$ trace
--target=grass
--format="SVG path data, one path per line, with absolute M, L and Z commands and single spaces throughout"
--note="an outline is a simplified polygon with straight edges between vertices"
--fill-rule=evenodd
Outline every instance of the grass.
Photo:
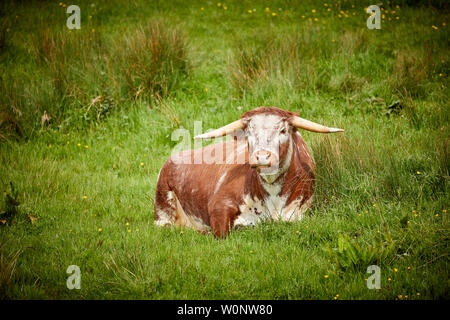
M 66 8 L 56 2 L 2 3 L 0 31 L 0 188 L 4 193 L 0 200 L 0 296 L 5 299 L 406 299 L 448 299 L 449 241 L 449 116 L 448 93 L 449 55 L 448 8 L 444 1 L 425 2 L 409 6 L 405 0 L 384 5 L 381 31 L 366 28 L 366 3 L 347 1 L 257 2 L 189 2 L 145 1 L 79 2 L 82 18 L 80 31 L 65 28 Z M 153 202 L 158 172 L 177 142 L 170 139 L 173 131 L 181 126 L 193 133 L 193 121 L 202 120 L 204 130 L 221 126 L 238 118 L 243 112 L 262 105 L 272 105 L 299 112 L 302 117 L 347 131 L 342 135 L 303 133 L 317 164 L 315 203 L 303 221 L 292 223 L 265 223 L 254 228 L 234 231 L 224 240 L 177 228 L 160 229 L 153 225 Z M 82 271 L 81 290 L 67 290 L 67 266 L 78 265 Z M 368 290 L 366 267 L 376 263 L 381 269 L 381 290 Z

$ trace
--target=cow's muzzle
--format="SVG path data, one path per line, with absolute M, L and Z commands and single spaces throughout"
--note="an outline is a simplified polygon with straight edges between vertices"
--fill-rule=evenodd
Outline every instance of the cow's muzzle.
M 250 159 L 250 166 L 253 168 L 266 168 L 270 167 L 276 163 L 276 157 L 270 151 L 264 150 L 260 150 L 253 153 Z

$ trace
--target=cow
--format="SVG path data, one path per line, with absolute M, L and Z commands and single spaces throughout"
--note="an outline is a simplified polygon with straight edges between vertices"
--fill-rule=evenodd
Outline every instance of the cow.
M 162 167 L 158 176 L 154 205 L 154 223 L 159 226 L 171 225 L 189 227 L 203 233 L 212 233 L 217 237 L 226 237 L 233 228 L 253 226 L 264 220 L 296 221 L 302 219 L 306 210 L 312 206 L 314 187 L 315 164 L 306 144 L 297 129 L 302 129 L 322 133 L 342 132 L 342 129 L 327 127 L 299 117 L 299 114 L 274 107 L 260 107 L 244 113 L 240 119 L 213 131 L 194 137 L 194 139 L 211 139 L 228 135 L 234 137 L 199 149 L 182 151 L 171 156 Z M 203 158 L 210 161 L 193 161 Z

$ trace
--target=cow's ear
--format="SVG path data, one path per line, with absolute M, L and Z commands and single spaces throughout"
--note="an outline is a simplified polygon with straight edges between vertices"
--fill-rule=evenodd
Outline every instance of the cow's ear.
M 250 121 L 250 119 L 246 117 L 244 117 L 240 119 L 243 125 L 243 129 L 247 128 L 248 124 Z

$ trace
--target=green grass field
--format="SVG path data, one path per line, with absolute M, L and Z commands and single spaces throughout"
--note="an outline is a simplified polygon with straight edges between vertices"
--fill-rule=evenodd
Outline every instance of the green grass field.
M 12 1 L 1 3 L 0 53 L 0 297 L 7 299 L 386 299 L 449 299 L 450 200 L 449 195 L 449 11 L 445 1 L 425 1 L 408 6 L 408 1 L 389 1 L 382 6 L 381 30 L 369 30 L 366 25 L 368 1 L 155 1 L 131 1 L 24 2 Z M 203 121 L 203 129 L 216 128 L 237 119 L 244 112 L 265 104 L 299 112 L 302 117 L 330 126 L 344 128 L 345 134 L 325 135 L 301 132 L 317 163 L 315 204 L 302 221 L 293 223 L 266 223 L 253 228 L 238 230 L 221 240 L 186 229 L 169 228 L 161 229 L 153 225 L 153 202 L 158 171 L 178 142 L 171 139 L 173 130 L 183 127 L 193 133 L 195 121 Z M 67 5 L 78 4 L 81 10 L 81 30 L 66 28 Z M 68 265 L 81 267 L 81 290 L 69 290 L 66 285 Z M 376 264 L 381 269 L 381 290 L 366 287 L 367 267 Z

